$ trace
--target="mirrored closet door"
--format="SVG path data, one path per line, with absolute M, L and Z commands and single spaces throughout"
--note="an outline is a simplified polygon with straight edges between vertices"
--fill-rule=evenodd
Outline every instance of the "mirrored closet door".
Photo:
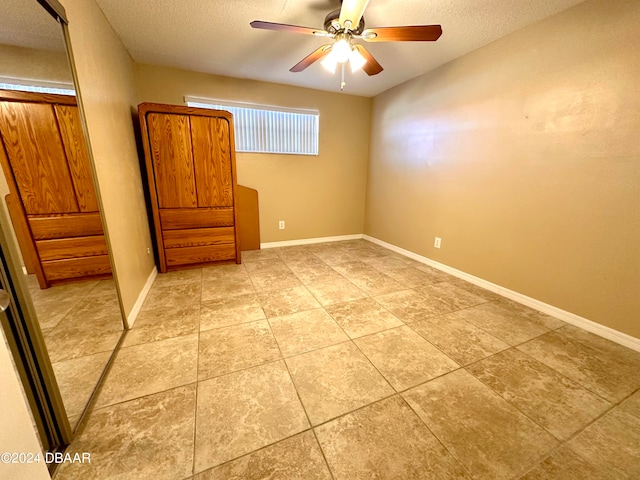
M 4 0 L 0 17 L 0 183 L 0 205 L 10 227 L 4 233 L 19 253 L 26 289 L 30 296 L 72 430 L 77 425 L 124 331 L 119 299 L 112 275 L 107 243 L 101 219 L 100 208 L 78 107 L 61 24 L 36 0 Z

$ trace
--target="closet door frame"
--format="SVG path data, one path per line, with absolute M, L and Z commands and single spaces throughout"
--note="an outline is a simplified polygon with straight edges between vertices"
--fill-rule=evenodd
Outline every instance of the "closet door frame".
M 26 399 L 34 421 L 44 452 L 63 452 L 72 440 L 73 434 L 36 314 L 28 292 L 28 288 L 22 280 L 23 273 L 19 264 L 16 260 L 19 256 L 16 246 L 6 236 L 10 220 L 5 216 L 4 212 L 0 212 L 0 270 L 0 286 L 9 294 L 10 300 L 9 308 L 0 314 L 0 325 L 3 330 L 25 393 Z M 57 0 L 37 0 L 62 26 L 65 41 L 68 45 L 67 17 L 64 8 Z M 25 101 L 28 92 L 12 92 L 4 91 L 3 100 Z M 22 206 L 17 187 L 13 182 L 13 175 L 8 175 L 7 181 L 13 199 Z M 47 465 L 50 475 L 54 475 L 58 465 L 54 462 Z M 65 96 L 64 101 L 71 105 L 77 105 L 75 97 Z M 5 161 L 4 145 L 0 145 L 0 155 Z M 36 94 L 44 98 L 50 97 L 46 94 Z
M 10 296 L 10 307 L 0 315 L 0 320 L 20 378 L 44 451 L 49 452 L 62 452 L 71 441 L 73 435 L 53 369 L 39 324 L 25 284 L 19 280 L 23 276 L 19 266 L 14 260 L 18 255 L 5 235 L 4 228 L 0 228 L 0 285 Z M 56 468 L 56 464 L 49 464 L 50 471 Z

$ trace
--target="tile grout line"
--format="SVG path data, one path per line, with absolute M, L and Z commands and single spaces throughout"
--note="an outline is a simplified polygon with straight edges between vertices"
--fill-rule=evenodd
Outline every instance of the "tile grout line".
M 554 447 L 536 459 L 531 466 L 527 465 L 523 473 L 516 474 L 513 478 L 521 478 L 521 476 L 534 469 L 548 458 L 563 448 L 569 448 L 568 443 L 594 424 L 613 411 L 618 409 L 621 405 L 631 397 L 640 391 L 639 387 L 616 403 L 611 402 L 577 381 L 558 371 L 554 368 L 524 352 L 518 348 L 525 344 L 536 340 L 547 335 L 562 329 L 567 326 L 565 324 L 555 328 L 544 327 L 547 331 L 516 344 L 507 344 L 509 347 L 482 358 L 463 365 L 441 350 L 426 337 L 422 334 L 414 329 L 413 325 L 419 322 L 427 322 L 431 319 L 458 312 L 474 308 L 479 305 L 490 304 L 494 304 L 508 309 L 507 306 L 499 304 L 499 300 L 487 300 L 479 304 L 461 308 L 449 312 L 431 316 L 414 322 L 406 323 L 382 305 L 377 304 L 395 318 L 397 318 L 402 324 L 358 337 L 352 338 L 348 335 L 344 329 L 326 309 L 334 304 L 326 305 L 320 304 L 317 310 L 321 308 L 346 336 L 347 339 L 339 342 L 298 353 L 285 357 L 282 352 L 282 349 L 272 330 L 271 320 L 278 317 L 267 318 L 262 302 L 258 300 L 265 318 L 216 328 L 216 329 L 227 328 L 254 322 L 266 320 L 269 327 L 270 333 L 277 347 L 280 354 L 280 359 L 274 360 L 228 372 L 201 380 L 199 377 L 200 371 L 200 344 L 202 331 L 200 330 L 201 326 L 201 311 L 203 302 L 204 282 L 204 275 L 201 268 L 201 276 L 200 301 L 198 319 L 198 345 L 198 350 L 196 353 L 196 381 L 182 385 L 175 386 L 167 389 L 114 403 L 115 404 L 105 405 L 96 409 L 91 408 L 91 412 L 87 411 L 87 417 L 95 411 L 99 411 L 103 409 L 123 404 L 160 393 L 166 392 L 184 387 L 190 385 L 195 385 L 195 403 L 193 425 L 193 455 L 191 471 L 191 479 L 195 478 L 196 474 L 196 453 L 198 406 L 198 394 L 200 383 L 207 381 L 211 379 L 233 374 L 242 371 L 260 367 L 272 363 L 283 361 L 290 381 L 293 386 L 300 404 L 308 421 L 309 427 L 286 437 L 248 452 L 198 473 L 198 475 L 206 471 L 212 470 L 218 467 L 267 448 L 271 446 L 311 430 L 332 478 L 335 478 L 321 444 L 317 435 L 316 429 L 332 422 L 378 403 L 391 399 L 395 396 L 399 396 L 402 400 L 409 408 L 413 414 L 417 416 L 425 426 L 430 433 L 436 438 L 439 443 L 463 469 L 467 473 L 472 474 L 444 444 L 437 435 L 433 432 L 422 418 L 416 412 L 411 406 L 404 396 L 408 391 L 459 370 L 463 370 L 477 380 L 499 398 L 504 401 L 538 427 L 553 437 L 556 441 Z M 548 368 L 570 381 L 574 384 L 603 400 L 609 403 L 609 407 L 596 417 L 582 427 L 565 440 L 558 439 L 545 428 L 532 419 L 524 412 L 510 402 L 504 397 L 475 375 L 468 368 L 483 361 L 501 354 L 510 351 L 514 350 L 522 354 Z M 311 422 L 310 419 L 290 370 L 286 359 L 288 359 L 327 348 L 347 343 L 348 342 L 353 343 L 361 354 L 366 358 L 368 362 L 388 384 L 394 393 L 382 398 L 373 401 L 359 407 L 327 420 L 314 426 Z M 431 345 L 437 350 L 460 366 L 452 370 L 401 390 L 396 390 L 395 388 L 380 371 L 359 346 L 355 340 L 368 337 L 399 328 L 407 325 L 411 331 L 417 334 Z M 309 253 L 316 258 L 338 275 L 348 281 L 364 294 L 366 299 L 370 299 L 377 303 L 375 297 L 362 290 L 347 277 L 343 275 L 316 254 L 312 252 Z M 289 272 L 299 280 L 300 284 L 312 297 L 317 299 L 309 289 L 306 282 L 301 279 L 294 273 L 281 256 L 278 258 L 286 265 Z M 242 265 L 250 281 L 253 288 L 253 295 L 259 297 L 252 276 L 247 270 L 246 265 Z M 493 338 L 497 338 L 480 326 L 466 320 L 463 321 L 477 328 Z M 533 324 L 538 325 L 537 323 L 525 316 L 513 311 L 514 314 Z M 359 258 L 357 260 L 384 275 L 386 274 Z M 356 299 L 345 302 L 336 302 L 337 304 L 355 302 L 361 299 Z M 317 308 L 298 311 L 292 313 L 299 313 L 317 309 Z M 163 340 L 167 340 L 184 336 L 183 334 Z M 578 457 L 584 460 L 581 454 L 575 453 Z M 151 342 L 142 342 L 145 343 L 153 343 L 162 340 L 155 340 Z M 278 289 L 274 291 L 285 290 L 292 287 L 288 287 L 284 289 Z M 407 287 L 414 291 L 417 287 Z M 435 282 L 429 285 L 437 284 L 443 282 Z M 393 280 L 404 286 L 404 283 Z M 272 290 L 270 290 L 261 293 L 268 293 Z M 584 342 L 576 340 L 581 344 Z M 499 339 L 502 343 L 507 343 Z M 276 254 L 280 254 L 279 250 Z
M 470 478 L 474 478 L 473 472 L 467 469 L 467 468 L 449 448 L 445 444 L 441 439 L 429 426 L 424 419 L 420 416 L 406 399 L 403 394 L 398 394 L 402 401 L 425 427 L 434 437 L 444 450 L 448 452 L 452 457 L 469 476 Z
M 141 396 L 125 400 L 119 401 L 118 402 L 93 408 L 87 412 L 87 416 L 94 413 L 99 412 L 106 409 L 124 405 L 124 404 L 144 399 L 155 395 L 160 394 L 166 393 L 175 390 L 197 384 L 195 381 L 175 386 L 162 390 L 142 395 Z M 79 436 L 80 432 L 80 431 L 74 432 L 74 439 Z
M 338 416 L 334 418 L 328 420 L 314 427 L 312 427 L 312 430 L 314 430 L 314 435 L 315 433 L 315 428 L 325 424 L 326 423 L 333 421 L 346 415 L 348 415 L 363 408 L 367 407 L 379 401 L 381 401 L 389 398 L 393 396 L 392 394 L 390 397 L 386 397 L 382 399 L 369 403 L 363 406 L 346 413 Z M 509 345 L 507 349 L 501 351 L 491 355 L 489 357 L 493 356 L 498 354 L 499 353 L 512 349 L 515 349 L 517 346 L 527 342 L 551 332 L 555 330 L 556 329 L 553 329 L 547 328 L 548 331 L 540 334 L 540 335 L 537 336 L 527 340 L 519 344 L 513 345 Z M 534 464 L 534 466 L 544 460 L 548 455 L 549 454 L 546 454 L 542 456 L 539 462 L 536 462 L 536 464 Z M 465 367 L 469 365 L 471 365 L 478 362 L 478 361 L 474 362 L 469 363 L 471 364 L 465 365 L 460 367 L 460 369 L 465 369 L 465 371 L 467 371 Z M 286 358 L 290 358 L 295 356 L 300 355 L 301 355 L 309 352 L 302 352 L 300 353 Z M 495 301 L 491 300 L 487 300 L 487 301 L 481 303 L 492 303 Z M 369 361 L 370 363 L 370 361 L 364 352 L 362 352 L 356 344 L 356 346 L 365 356 Z M 409 389 L 405 389 L 405 390 L 398 393 L 395 393 L 398 395 L 402 397 L 401 393 Z M 329 312 L 326 312 L 326 306 L 324 305 L 322 305 L 322 307 L 328 315 Z M 434 378 L 428 380 L 422 383 L 426 383 L 438 377 L 434 377 Z M 355 343 L 351 337 L 349 337 L 351 342 L 355 344 Z M 374 298 L 370 295 L 367 295 L 366 299 L 367 298 Z M 318 350 L 322 348 L 327 348 L 325 347 L 320 347 L 319 349 L 311 350 L 312 351 Z M 307 287 L 306 286 L 305 282 L 302 282 L 304 287 Z M 453 310 L 456 311 L 463 310 L 465 308 L 461 309 Z M 482 328 L 474 324 L 477 327 L 484 331 Z M 402 323 L 408 326 L 410 326 L 410 324 L 405 324 L 403 321 Z M 338 325 L 344 332 L 344 329 L 338 324 Z M 375 335 L 375 333 L 379 333 L 380 332 L 376 332 L 369 335 Z M 484 333 L 488 333 L 486 334 L 491 335 L 492 337 L 494 336 L 487 332 Z M 385 380 L 386 380 L 386 376 L 385 378 L 384 375 L 381 374 Z M 473 308 L 473 306 L 469 306 L 471 307 L 464 307 L 467 308 Z M 339 342 L 339 344 L 342 343 L 347 343 L 345 342 Z M 391 327 L 394 328 L 399 328 L 399 326 L 397 327 Z M 374 364 L 374 369 L 375 367 L 377 371 L 377 369 Z M 429 340 L 425 338 L 425 340 L 429 341 Z M 411 388 L 415 388 L 415 386 L 413 387 L 409 387 Z M 520 410 L 516 408 L 519 412 L 520 412 Z M 413 329 L 412 327 L 412 331 L 415 331 Z M 389 330 L 391 329 L 387 329 L 385 330 Z M 448 372 L 446 373 L 450 373 L 452 372 Z M 294 381 L 294 385 L 295 387 L 295 383 Z M 538 424 L 534 422 L 536 425 Z M 317 437 L 316 435 L 316 439 L 317 441 Z M 325 456 L 325 460 L 326 462 L 326 458 Z M 339 272 L 336 273 L 340 274 Z M 560 445 L 561 443 L 557 444 Z M 423 336 L 421 335 L 420 335 L 421 337 Z M 488 357 L 484 357 L 487 358 L 489 358 Z M 458 363 L 457 360 L 456 363 Z M 453 370 L 454 371 L 458 369 Z M 441 375 L 442 376 L 446 374 Z M 476 378 L 475 375 L 474 378 Z M 495 392 L 494 392 L 494 393 L 498 394 Z M 525 414 L 522 412 L 521 412 L 521 413 Z M 438 441 L 440 441 L 439 438 Z M 335 318 L 334 321 L 335 323 Z M 362 337 L 357 337 L 360 338 Z M 333 344 L 336 345 L 338 344 Z M 285 363 L 286 365 L 286 360 Z M 288 364 L 287 367 L 288 369 Z M 297 387 L 296 390 L 297 392 Z M 394 390 L 395 392 L 395 387 Z M 404 396 L 403 399 L 404 401 Z M 305 412 L 306 414 L 306 409 Z M 608 409 L 607 412 L 609 411 Z M 420 418 L 419 415 L 418 417 Z M 530 420 L 532 421 L 531 418 Z M 348 278 L 347 280 L 349 280 Z M 451 311 L 450 313 L 452 313 Z M 333 318 L 332 316 L 331 318 Z M 558 328 L 560 328 L 559 326 Z M 430 341 L 429 343 L 431 343 Z M 437 348 L 436 346 L 435 348 Z M 479 361 L 481 361 L 480 359 Z M 473 375 L 472 373 L 471 375 Z M 448 358 L 448 355 L 447 356 Z M 379 370 L 378 371 L 379 373 Z M 406 403 L 406 400 L 405 401 Z M 304 406 L 303 407 L 304 409 Z M 413 412 L 413 409 L 412 410 Z M 427 427 L 428 429 L 428 426 Z M 545 430 L 546 432 L 546 429 Z M 445 448 L 446 450 L 446 447 Z M 447 450 L 448 452 L 448 449 Z M 455 456 L 454 457 L 455 459 Z M 465 470 L 466 472 L 466 469 Z
M 371 360 L 362 350 L 357 344 L 354 340 L 342 327 L 333 317 L 326 309 L 323 305 L 323 309 L 328 316 L 329 316 L 345 335 L 361 354 L 378 373 L 391 389 L 393 391 L 397 393 L 397 391 L 387 378 L 377 367 Z M 364 298 L 372 298 L 370 295 Z M 340 343 L 346 343 L 345 341 Z M 358 301 L 357 299 L 353 301 Z M 387 396 L 383 398 L 388 398 Z
M 303 402 L 295 382 L 292 375 L 288 364 L 283 356 L 282 360 L 285 365 L 286 370 L 292 385 L 296 393 L 299 403 L 303 410 L 307 419 L 308 424 L 310 429 L 313 433 L 314 437 L 319 448 L 326 466 L 333 480 L 335 477 L 324 452 L 315 432 L 313 423 L 312 423 L 306 408 Z M 280 350 L 280 347 L 276 339 L 276 345 L 277 343 Z M 280 351 L 280 352 L 282 356 L 282 351 Z
M 571 377 L 551 366 L 541 360 L 518 348 L 532 341 L 537 340 L 544 336 L 554 333 L 565 327 L 563 326 L 558 329 L 550 331 L 510 347 L 515 349 L 519 352 L 549 368 L 570 381 L 576 384 L 590 393 L 607 402 L 615 406 L 619 404 L 614 403 L 610 400 L 604 397 L 599 393 L 595 391 L 589 386 L 585 385 L 577 379 Z M 581 345 L 584 345 L 581 341 Z
M 402 397 L 396 388 L 392 385 L 390 383 L 386 376 L 385 376 L 361 349 L 357 344 L 342 327 L 341 325 L 337 323 L 333 317 L 326 309 L 327 305 L 322 305 L 322 308 L 325 312 L 343 332 L 347 337 L 349 339 L 348 342 L 352 343 L 368 362 L 388 385 L 394 393 L 392 394 L 365 404 L 353 410 L 351 410 L 335 417 L 333 417 L 312 427 L 315 436 L 324 458 L 328 465 L 325 453 L 319 441 L 315 430 L 316 428 L 334 421 L 345 416 L 353 413 L 357 411 L 370 406 L 378 402 L 389 399 L 398 394 L 402 399 Z M 345 342 L 340 342 L 313 350 L 312 350 L 288 357 L 286 358 L 291 358 L 300 355 L 326 348 L 347 343 L 347 341 L 343 341 Z M 390 330 L 395 328 L 399 328 L 406 325 L 403 321 L 398 318 L 403 324 L 398 326 L 387 329 L 384 331 Z M 375 301 L 374 297 L 367 293 L 363 291 L 365 298 L 373 299 Z M 347 302 L 340 302 L 344 303 L 355 302 L 361 299 L 357 299 Z M 392 312 L 388 312 L 395 318 L 397 318 Z M 333 478 L 333 473 L 329 467 L 329 469 Z M 374 335 L 380 332 L 375 332 L 370 335 Z M 295 388 L 295 382 L 292 377 L 292 379 Z M 336 272 L 344 277 L 341 273 L 337 271 Z M 385 307 L 381 306 L 381 308 L 386 309 Z M 329 268 L 333 268 L 330 264 Z M 300 397 L 301 404 L 303 403 Z M 357 285 L 353 284 L 358 288 Z M 287 363 L 285 359 L 285 364 Z M 309 418 L 309 423 L 311 423 Z M 428 381 L 434 378 L 427 380 Z M 349 281 L 349 279 L 345 277 Z M 288 370 L 288 363 L 287 368 Z M 297 386 L 296 389 L 297 392 Z M 299 397 L 299 391 L 298 394 Z M 303 406 L 304 409 L 304 403 Z M 306 414 L 306 408 L 305 411 Z
M 351 410 L 340 415 L 329 419 L 319 424 L 314 426 L 310 419 L 292 375 L 291 374 L 286 358 L 291 358 L 318 350 L 348 343 L 352 343 L 367 361 L 378 373 L 391 389 L 394 392 L 396 391 L 386 378 L 377 368 L 341 326 L 335 320 L 326 309 L 326 305 L 321 304 L 321 308 L 346 336 L 348 340 L 336 343 L 287 357 L 283 357 L 284 362 L 299 400 L 307 417 L 309 424 L 319 447 L 332 478 L 336 478 L 330 466 L 323 448 L 317 436 L 315 429 L 320 426 L 352 413 L 357 410 Z M 392 397 L 396 393 L 390 395 L 366 404 L 358 408 L 363 408 L 379 401 Z M 367 296 L 364 298 L 372 298 L 366 292 L 362 292 Z M 306 283 L 302 285 L 306 288 Z M 339 275 L 341 273 L 336 271 Z M 327 264 L 330 268 L 332 267 Z M 322 259 L 321 260 L 326 264 Z
M 298 399 L 298 401 L 307 419 L 309 428 L 312 432 L 317 445 L 321 453 L 327 469 L 332 479 L 335 479 L 335 477 L 320 443 L 318 439 L 306 408 L 303 402 L 295 382 L 292 376 L 287 362 L 282 352 L 282 350 L 276 337 L 273 333 L 269 317 L 267 319 L 267 323 L 281 355 L 281 360 L 284 364 L 291 383 Z M 302 432 L 299 432 L 286 438 L 290 438 Z
M 289 440 L 294 437 L 313 430 L 311 426 L 294 434 L 288 436 L 284 438 L 271 442 L 260 447 L 227 460 L 219 464 L 212 466 L 193 474 L 193 476 L 190 476 L 183 480 L 187 480 L 202 474 L 216 469 L 222 466 L 229 464 L 242 458 L 248 457 L 253 454 L 267 449 L 287 440 Z
M 324 311 L 333 321 L 349 340 L 366 359 L 369 363 L 378 373 L 385 381 L 394 392 L 397 392 L 395 388 L 390 383 L 386 376 L 382 374 L 379 370 L 354 341 L 354 340 L 335 319 L 331 314 L 331 313 L 327 311 L 326 307 L 331 305 L 321 305 L 321 307 Z M 343 343 L 347 343 L 347 341 L 339 342 L 325 347 L 321 347 L 317 349 L 306 352 L 300 353 L 299 355 L 331 346 L 338 345 Z M 322 258 L 318 257 L 323 263 L 331 268 L 335 271 L 340 275 L 343 275 L 336 270 L 330 265 L 325 262 Z M 369 298 L 373 299 L 373 297 L 365 292 L 361 291 L 366 295 L 364 298 Z M 363 299 L 356 299 L 351 301 L 343 302 L 340 303 L 346 303 L 355 302 Z M 357 285 L 353 284 L 358 288 Z M 292 356 L 287 358 L 294 357 Z
M 550 329 L 550 331 L 501 351 L 484 358 L 471 363 L 462 368 L 514 408 L 532 422 L 550 435 L 557 441 L 556 445 L 552 448 L 520 476 L 513 478 L 520 478 L 528 472 L 532 470 L 554 454 L 564 448 L 568 448 L 583 460 L 590 464 L 590 462 L 579 453 L 572 450 L 569 443 L 588 428 L 613 411 L 619 408 L 622 403 L 640 390 L 640 388 L 637 389 L 618 403 L 614 403 L 598 394 L 575 380 L 558 371 L 552 367 L 520 350 L 517 347 L 555 331 Z M 567 380 L 603 400 L 609 404 L 607 408 L 587 422 L 565 439 L 558 438 L 545 427 L 541 425 L 518 407 L 504 397 L 485 382 L 467 369 L 468 367 L 510 350 L 515 350 L 525 355 L 531 359 L 550 369 Z
M 194 477 L 196 466 L 197 444 L 197 429 L 198 407 L 198 402 L 199 400 L 198 395 L 200 388 L 199 380 L 200 368 L 200 354 L 201 322 L 202 302 L 204 287 L 204 272 L 202 268 L 200 268 L 201 273 L 200 282 L 201 286 L 200 291 L 200 301 L 198 307 L 198 338 L 196 356 L 196 371 L 195 394 L 195 398 L 193 420 L 193 437 L 192 460 L 191 473 Z
M 543 427 L 533 420 L 527 415 L 515 406 L 513 405 L 492 389 L 486 385 L 485 386 L 492 392 L 501 399 L 505 400 L 508 404 L 534 424 L 549 434 L 559 442 L 552 449 L 545 453 L 541 455 L 541 458 L 534 462 L 533 467 L 540 463 L 549 456 L 549 452 L 553 451 L 561 446 L 559 445 L 564 445 L 563 441 L 557 438 Z M 440 377 L 458 370 L 463 370 L 471 375 L 478 380 L 484 385 L 484 382 L 483 382 L 470 372 L 468 371 L 466 367 L 473 364 L 503 352 L 513 349 L 517 346 L 527 342 L 551 332 L 555 330 L 553 329 L 547 328 L 547 331 L 518 344 L 513 345 L 509 345 L 509 348 L 502 350 L 480 360 L 473 362 L 468 365 L 462 365 L 458 368 L 439 376 Z M 480 303 L 476 305 L 473 305 L 466 307 L 455 309 L 451 312 L 446 313 L 439 315 L 434 315 L 434 317 L 440 316 L 459 311 L 472 308 L 478 305 L 489 303 L 496 303 L 496 300 L 485 300 L 486 301 Z M 392 387 L 397 393 L 397 394 L 401 396 L 404 402 L 408 404 L 404 398 L 402 393 L 407 391 L 418 386 L 429 382 L 439 377 L 434 377 L 432 378 L 412 387 L 406 389 L 402 391 L 397 391 L 392 385 Z M 421 418 L 414 410 L 414 414 L 420 418 L 423 423 L 426 427 L 438 440 L 443 447 L 457 460 L 457 457 L 453 453 L 449 451 L 439 438 L 431 430 Z M 451 358 L 446 353 L 441 351 L 438 347 L 434 345 L 426 338 L 425 338 L 420 334 L 410 327 L 410 324 L 404 324 L 411 328 L 411 330 L 418 334 L 437 349 L 437 350 L 442 352 L 447 358 Z M 479 328 L 487 334 L 495 338 L 493 335 L 483 329 L 479 326 L 474 324 L 475 326 Z M 352 341 L 365 357 L 371 362 L 364 352 L 360 349 L 356 343 Z M 376 332 L 366 336 L 371 336 L 375 335 L 380 332 Z M 529 319 L 520 315 L 517 317 L 521 317 L 528 321 Z M 459 464 L 463 467 L 466 472 L 468 470 L 458 461 Z M 457 365 L 459 363 L 454 359 L 452 359 Z M 376 299 L 370 295 L 366 298 L 371 298 Z M 373 402 L 365 406 L 368 406 L 376 402 Z M 413 409 L 409 404 L 409 408 L 413 411 Z M 612 407 L 605 412 L 605 413 L 612 409 Z M 411 290 L 416 291 L 412 287 Z M 521 475 L 517 474 L 516 476 L 518 477 Z M 382 375 L 379 369 L 378 372 Z M 394 328 L 401 328 L 399 326 Z M 383 374 L 383 379 L 384 377 L 386 381 L 386 376 L 385 378 Z M 376 368 L 374 364 L 374 369 L 375 367 L 377 371 L 377 367 Z M 504 340 L 503 343 L 507 343 Z M 415 321 L 411 323 L 416 323 Z M 386 330 L 391 330 L 390 328 Z M 334 418 L 330 420 L 335 420 Z M 470 474 L 472 472 L 467 472 Z M 415 292 L 419 294 L 419 292 Z M 403 323 L 405 322 L 401 320 Z M 351 413 L 353 412 L 348 412 Z
M 316 442 L 324 460 L 330 475 L 333 480 L 336 478 L 334 473 L 329 464 L 328 460 L 327 460 L 325 452 L 319 440 L 316 432 L 314 427 L 312 427 L 311 430 L 314 436 Z

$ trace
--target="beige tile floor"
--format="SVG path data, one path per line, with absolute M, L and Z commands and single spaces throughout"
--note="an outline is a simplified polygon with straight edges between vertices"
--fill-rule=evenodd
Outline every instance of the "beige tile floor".
M 181 271 L 158 276 L 133 330 L 129 331 L 90 413 L 69 451 L 91 453 L 91 464 L 63 464 L 56 479 L 385 479 L 640 479 L 640 354 L 363 240 L 245 252 L 242 264 Z
M 115 285 L 113 279 L 97 280 L 88 280 L 58 285 L 45 289 L 40 289 L 34 274 L 27 277 L 29 290 L 64 404 L 71 426 L 75 427 L 124 331 Z

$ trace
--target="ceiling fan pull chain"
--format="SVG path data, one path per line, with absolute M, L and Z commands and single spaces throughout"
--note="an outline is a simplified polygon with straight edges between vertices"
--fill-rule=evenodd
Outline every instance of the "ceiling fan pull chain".
M 343 90 L 346 84 L 345 81 L 345 63 L 342 63 L 341 66 L 341 82 L 340 91 L 344 91 Z

